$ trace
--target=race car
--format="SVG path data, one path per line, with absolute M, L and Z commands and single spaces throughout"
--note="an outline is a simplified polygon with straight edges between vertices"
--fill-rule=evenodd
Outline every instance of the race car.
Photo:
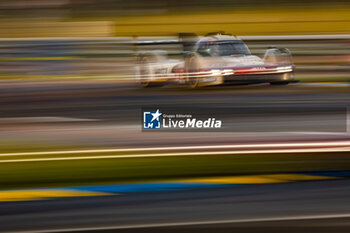
M 180 43 L 183 48 L 182 58 L 176 59 L 170 59 L 166 51 L 160 50 L 146 51 L 138 52 L 137 57 L 136 78 L 143 87 L 150 87 L 161 86 L 171 83 L 185 85 L 191 88 L 229 83 L 266 83 L 284 85 L 294 81 L 294 71 L 295 67 L 292 62 L 291 54 L 288 49 L 278 49 L 274 47 L 268 48 L 263 58 L 251 54 L 250 50 L 242 40 L 235 36 L 230 35 L 223 32 L 215 32 L 200 37 L 191 33 L 180 33 L 178 41 L 166 42 L 169 43 Z

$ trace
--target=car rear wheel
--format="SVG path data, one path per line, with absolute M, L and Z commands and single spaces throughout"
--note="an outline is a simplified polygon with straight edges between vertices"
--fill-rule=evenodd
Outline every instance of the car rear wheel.
M 159 87 L 164 85 L 163 83 L 155 82 L 153 82 L 151 81 L 153 73 L 151 67 L 150 68 L 150 63 L 151 57 L 147 56 L 141 56 L 139 59 L 139 78 L 141 86 L 145 88 L 152 87 Z
M 198 87 L 199 83 L 198 70 L 198 64 L 196 60 L 195 56 L 191 56 L 187 58 L 186 57 L 185 64 L 186 82 L 187 86 L 191 88 L 195 88 Z

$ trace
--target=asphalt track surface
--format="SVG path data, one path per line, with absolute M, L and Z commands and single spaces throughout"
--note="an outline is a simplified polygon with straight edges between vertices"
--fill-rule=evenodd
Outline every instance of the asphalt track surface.
M 143 192 L 103 197 L 67 198 L 52 200 L 24 202 L 9 202 L 1 204 L 0 215 L 0 228 L 2 232 L 21 231 L 37 232 L 60 231 L 66 232 L 78 230 L 100 232 L 181 232 L 276 232 L 350 232 L 350 180 L 333 180 L 327 181 L 275 184 L 250 185 L 220 188 L 197 189 L 177 191 Z
M 178 145 L 217 144 L 249 142 L 265 142 L 319 140 L 334 140 L 348 138 L 346 123 L 349 114 L 350 92 L 349 84 L 343 84 L 311 83 L 307 84 L 299 83 L 286 86 L 254 85 L 240 85 L 202 88 L 193 90 L 179 87 L 170 87 L 146 89 L 142 89 L 133 84 L 126 84 L 110 81 L 64 81 L 58 82 L 2 82 L 0 89 L 0 125 L 2 129 L 0 133 L 0 139 L 29 142 L 67 143 L 77 146 L 105 147 L 118 146 L 159 146 Z M 141 115 L 144 107 L 155 109 L 174 108 L 184 112 L 191 110 L 200 112 L 208 117 L 215 116 L 223 120 L 226 128 L 224 132 L 160 132 L 147 134 L 141 131 Z

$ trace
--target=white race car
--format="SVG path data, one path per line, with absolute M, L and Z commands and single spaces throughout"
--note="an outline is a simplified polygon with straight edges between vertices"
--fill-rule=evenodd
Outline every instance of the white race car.
M 201 37 L 188 33 L 180 33 L 178 43 L 182 43 L 184 51 L 182 59 L 169 59 L 166 51 L 158 50 L 139 52 L 137 55 L 136 77 L 143 87 L 162 86 L 169 83 L 173 83 L 185 85 L 193 88 L 201 86 L 216 85 L 227 83 L 256 83 L 287 84 L 294 81 L 294 70 L 295 66 L 292 64 L 291 55 L 288 49 L 268 48 L 263 58 L 251 54 L 250 50 L 244 42 L 237 37 L 220 32 L 218 33 L 211 33 Z

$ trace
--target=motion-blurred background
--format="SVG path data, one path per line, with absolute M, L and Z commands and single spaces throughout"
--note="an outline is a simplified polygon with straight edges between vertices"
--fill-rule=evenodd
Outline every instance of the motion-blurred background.
M 100 78 L 131 79 L 135 48 L 124 43 L 138 39 L 172 38 L 180 32 L 193 32 L 200 35 L 219 30 L 239 36 L 248 44 L 254 54 L 263 55 L 268 45 L 272 45 L 289 48 L 293 53 L 298 75 L 301 79 L 309 81 L 322 81 L 333 78 L 329 81 L 343 81 L 349 78 L 350 44 L 349 32 L 350 24 L 350 5 L 348 1 L 311 1 L 259 1 L 255 0 L 241 1 L 229 0 L 211 1 L 203 0 L 199 1 L 133 0 L 128 1 L 100 0 L 12 0 L 0 2 L 0 65 L 0 77 L 9 79 L 36 78 L 50 79 L 55 78 Z M 179 51 L 179 47 L 169 45 L 161 47 L 175 54 Z

